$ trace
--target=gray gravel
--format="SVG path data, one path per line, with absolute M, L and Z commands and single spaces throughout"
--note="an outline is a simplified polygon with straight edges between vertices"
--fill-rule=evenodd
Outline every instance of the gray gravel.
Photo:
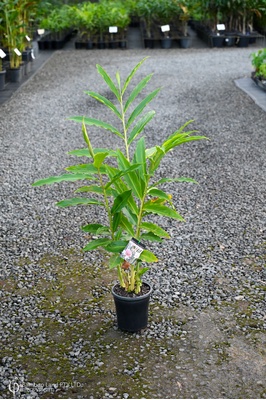
M 86 245 L 87 239 L 78 228 L 92 221 L 104 221 L 104 217 L 96 208 L 72 207 L 61 209 L 53 205 L 58 201 L 72 196 L 79 183 L 64 183 L 36 188 L 29 186 L 38 179 L 63 173 L 65 167 L 86 161 L 65 154 L 73 149 L 84 148 L 80 124 L 66 120 L 69 116 L 84 115 L 105 120 L 116 126 L 117 122 L 111 111 L 107 114 L 103 105 L 82 92 L 90 89 L 115 101 L 107 86 L 98 74 L 95 65 L 100 64 L 114 78 L 118 68 L 123 79 L 140 60 L 149 55 L 136 76 L 138 81 L 153 71 L 154 76 L 141 96 L 163 85 L 163 89 L 147 109 L 155 109 L 156 115 L 145 131 L 147 146 L 151 147 L 162 142 L 188 120 L 194 120 L 190 126 L 211 140 L 189 143 L 176 149 L 164 159 L 158 172 L 160 177 L 190 176 L 200 184 L 172 183 L 166 186 L 179 213 L 186 219 L 186 223 L 159 218 L 153 220 L 169 232 L 171 239 L 161 244 L 152 243 L 150 248 L 159 257 L 159 263 L 153 265 L 145 278 L 154 285 L 151 306 L 168 308 L 185 307 L 198 312 L 218 309 L 224 304 L 233 306 L 244 299 L 250 303 L 250 318 L 259 321 L 258 329 L 266 329 L 265 304 L 265 289 L 266 275 L 263 254 L 265 242 L 265 140 L 266 114 L 244 93 L 235 86 L 234 79 L 249 76 L 251 71 L 249 55 L 254 49 L 228 49 L 115 51 L 57 51 L 41 70 L 6 103 L 0 107 L 1 171 L 1 215 L 0 283 L 14 281 L 18 289 L 31 290 L 42 279 L 57 284 L 57 274 L 51 263 L 39 264 L 46 254 L 61 258 L 63 250 L 80 249 Z M 47 315 L 39 306 L 43 299 L 41 291 L 28 296 L 8 291 L 3 285 L 0 295 L 3 299 L 0 315 L 0 334 L 2 343 L 10 348 L 9 337 L 11 331 L 22 335 L 28 343 L 46 343 L 46 331 L 41 330 L 43 318 L 52 318 L 68 325 L 76 321 L 70 317 L 61 315 L 56 309 Z M 13 376 L 22 383 L 28 380 L 26 371 L 19 367 L 19 359 L 5 356 L 0 364 L 0 395 L 6 396 L 9 380 Z M 149 339 L 171 338 L 183 331 L 180 325 L 162 319 L 156 322 L 151 320 L 149 328 L 141 335 Z M 119 144 L 119 138 L 110 132 L 91 127 L 88 132 L 94 147 L 111 147 L 115 149 Z M 74 342 L 66 358 L 82 365 L 94 354 L 83 350 L 84 342 Z M 102 271 L 102 263 L 105 259 L 104 253 L 91 252 L 79 256 L 83 266 L 94 264 Z M 34 387 L 21 392 L 19 396 L 35 398 L 48 391 L 56 394 L 57 388 Z M 104 314 L 115 323 L 114 312 L 96 305 L 93 310 L 88 309 L 87 313 Z M 102 283 L 93 293 L 94 298 L 110 291 L 110 285 Z M 117 390 L 114 381 L 104 397 L 114 397 Z M 98 357 L 94 365 L 95 370 L 101 368 L 101 361 Z M 135 370 L 129 369 L 129 375 L 138 372 L 138 364 Z M 192 396 L 205 396 L 196 391 Z M 24 323 L 31 317 L 30 326 Z M 126 398 L 130 395 L 125 392 L 121 396 Z M 246 328 L 239 328 L 243 334 Z

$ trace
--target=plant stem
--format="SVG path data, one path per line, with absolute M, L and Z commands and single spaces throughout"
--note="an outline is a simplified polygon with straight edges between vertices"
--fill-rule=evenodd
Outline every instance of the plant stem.
M 108 214 L 109 222 L 111 231 L 112 239 L 115 240 L 113 229 L 112 220 L 110 209 L 108 201 L 107 196 L 105 189 L 99 167 L 98 169 L 98 173 L 100 180 L 104 195 L 105 199 L 106 207 Z
M 149 175 L 148 175 L 146 183 L 144 192 L 143 197 L 141 201 L 141 205 L 139 210 L 137 226 L 136 233 L 136 239 L 140 240 L 141 226 L 143 210 L 144 205 L 147 193 L 147 190 L 149 182 L 151 176 Z

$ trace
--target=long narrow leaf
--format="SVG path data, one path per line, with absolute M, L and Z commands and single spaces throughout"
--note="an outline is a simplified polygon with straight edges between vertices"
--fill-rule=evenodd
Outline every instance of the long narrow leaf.
M 145 139 L 143 136 L 138 142 L 136 148 L 133 159 L 133 162 L 141 164 L 140 168 L 135 172 L 137 173 L 141 181 L 139 181 L 144 183 L 144 187 L 142 189 L 144 192 L 145 188 L 145 183 L 147 180 L 147 167 L 145 153 Z
M 109 260 L 109 268 L 111 269 L 118 266 L 119 265 L 123 262 L 123 260 L 119 255 L 115 254 L 111 256 Z
M 108 153 L 107 152 L 105 153 L 99 153 L 95 155 L 94 156 L 94 161 L 93 166 L 98 169 L 99 169 L 103 162 L 106 157 L 107 157 Z
M 96 205 L 105 206 L 105 204 L 95 199 L 89 198 L 80 198 L 76 197 L 78 198 L 67 199 L 56 203 L 57 206 L 62 207 L 72 206 L 79 205 L 89 205 L 91 204 Z
M 77 165 L 69 167 L 66 168 L 66 170 L 73 173 L 86 174 L 98 174 L 98 171 L 96 167 L 92 164 L 80 164 L 82 165 Z M 100 172 L 104 174 L 106 171 L 105 166 L 101 166 L 100 168 Z M 94 178 L 94 180 L 99 180 L 95 178 Z
M 108 107 L 121 119 L 122 119 L 122 117 L 120 113 L 114 105 L 107 99 L 99 94 L 96 93 L 91 91 L 87 91 L 83 92 L 85 93 L 96 99 L 107 106 Z
M 140 182 L 138 181 L 138 177 L 135 171 L 131 171 L 124 175 L 124 179 L 129 188 L 132 189 L 132 190 L 136 197 L 140 199 L 142 198 L 143 191 Z M 117 157 L 120 170 L 125 170 L 129 168 L 130 168 L 131 164 L 130 163 L 121 152 L 118 148 L 117 153 Z
M 85 156 L 89 158 L 91 158 L 91 155 L 88 149 L 79 149 L 66 153 L 70 155 L 75 155 L 79 157 Z M 93 148 L 94 155 L 98 154 L 99 153 L 104 153 L 108 152 L 107 158 L 108 157 L 116 157 L 116 152 L 112 150 L 107 149 L 103 149 L 98 148 L 94 149 Z
M 85 117 L 85 118 L 79 116 L 73 117 L 68 118 L 68 119 L 83 123 L 83 118 L 86 125 L 89 125 L 101 127 L 107 130 L 111 131 L 116 134 L 120 137 L 123 138 L 123 136 L 116 128 L 111 125 L 99 120 L 93 118 Z
M 133 237 L 135 236 L 134 230 L 132 225 L 129 221 L 124 214 L 122 214 L 121 219 L 119 224 L 124 230 L 125 231 Z
M 90 175 L 86 175 L 82 173 L 78 173 L 74 174 L 64 174 L 60 176 L 55 176 L 39 180 L 32 184 L 32 186 L 41 186 L 46 184 L 50 184 L 57 183 L 64 181 L 69 181 L 73 182 L 79 180 L 89 179 L 92 180 L 97 180 L 96 178 Z
M 127 245 L 128 243 L 128 241 L 116 240 L 118 241 L 113 241 L 105 246 L 103 247 L 108 251 L 114 253 L 118 253 L 122 252 Z
M 147 232 L 149 233 L 142 233 L 141 237 L 139 238 L 142 240 L 147 240 L 152 241 L 163 242 L 163 240 L 157 235 L 151 232 Z
M 107 73 L 106 72 L 101 66 L 97 64 L 97 69 L 98 71 L 101 75 L 110 88 L 112 92 L 113 92 L 119 101 L 120 103 L 121 99 L 119 93 L 114 83 Z
M 108 245 L 106 244 L 111 243 L 111 239 L 105 238 L 99 238 L 101 239 L 96 239 L 92 241 L 84 248 L 83 247 L 83 251 L 89 251 L 98 248 L 98 247 Z
M 149 202 L 145 203 L 143 208 L 144 210 L 145 211 L 160 215 L 161 215 L 172 218 L 178 219 L 182 221 L 184 221 L 184 220 L 176 211 L 161 204 L 153 204 L 152 202 L 148 201 Z
M 100 224 L 89 224 L 83 227 L 81 227 L 81 229 L 82 231 L 91 233 L 96 234 L 96 233 L 99 229 L 100 228 L 106 228 L 111 229 Z
M 111 209 L 111 213 L 112 215 L 121 211 L 123 207 L 127 204 L 128 199 L 130 196 L 132 191 L 130 190 L 128 190 L 121 194 L 120 194 L 115 198 L 114 203 Z
M 163 183 L 170 182 L 188 182 L 197 183 L 195 184 L 199 183 L 197 182 L 193 179 L 191 178 L 181 177 L 179 178 L 172 179 L 170 178 L 163 178 L 156 183 L 151 186 L 152 187 L 156 186 Z
M 118 180 L 123 176 L 128 174 L 129 172 L 133 171 L 141 166 L 139 165 L 141 164 L 135 164 L 133 165 L 132 165 L 128 168 L 122 171 L 121 171 L 114 176 L 113 177 L 110 182 L 107 183 L 105 187 L 107 189 Z M 109 167 L 110 166 L 106 167 L 109 168 Z
M 134 88 L 129 97 L 126 103 L 124 108 L 124 112 L 126 112 L 126 111 L 129 106 L 141 91 L 147 84 L 151 78 L 153 74 L 151 74 L 146 77 Z
M 166 231 L 165 231 L 160 227 L 155 224 L 146 222 L 143 222 L 141 226 L 141 228 L 149 232 L 152 232 L 158 236 L 163 237 L 170 238 L 170 237 Z
M 141 65 L 148 57 L 145 57 L 142 61 L 138 63 L 136 67 L 134 67 L 134 68 L 129 75 L 126 80 L 122 91 L 122 95 L 123 95 L 130 81 L 138 69 Z
M 162 88 L 158 88 L 147 96 L 146 98 L 142 100 L 139 104 L 134 110 L 130 116 L 127 123 L 126 128 L 128 129 L 131 124 L 135 119 L 143 110 L 147 105 L 157 94 L 160 90 Z
M 144 128 L 153 117 L 155 115 L 155 111 L 150 111 L 141 118 L 137 123 L 131 132 L 128 138 L 128 144 L 131 144 L 138 134 L 141 133 Z
M 153 262 L 157 262 L 158 260 L 156 256 L 151 252 L 147 250 L 142 250 L 144 251 L 140 254 L 139 259 L 146 262 L 150 263 Z

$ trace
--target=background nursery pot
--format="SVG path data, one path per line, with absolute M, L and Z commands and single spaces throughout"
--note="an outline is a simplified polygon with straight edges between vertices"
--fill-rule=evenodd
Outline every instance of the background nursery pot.
M 143 281 L 143 285 L 147 286 L 148 292 L 143 295 L 135 297 L 127 297 L 119 295 L 115 292 L 116 287 L 120 285 L 117 284 L 112 287 L 112 296 L 113 294 L 116 309 L 118 328 L 121 330 L 131 332 L 136 332 L 146 328 L 148 323 L 148 311 L 150 296 L 152 290 L 149 284 Z

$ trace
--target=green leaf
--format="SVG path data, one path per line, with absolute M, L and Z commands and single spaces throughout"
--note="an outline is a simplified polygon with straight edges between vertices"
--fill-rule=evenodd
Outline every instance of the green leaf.
M 91 91 L 87 91 L 83 92 L 85 93 L 96 99 L 104 104 L 108 107 L 121 119 L 122 119 L 122 117 L 120 113 L 114 105 L 107 99 L 99 94 L 96 93 Z
M 141 226 L 141 228 L 149 232 L 152 232 L 158 236 L 163 237 L 170 238 L 170 237 L 166 231 L 165 231 L 160 227 L 155 224 L 146 222 L 143 222 Z
M 144 192 L 145 188 L 145 184 L 147 180 L 147 167 L 145 153 L 145 138 L 143 137 L 138 141 L 133 159 L 133 162 L 141 164 L 140 168 L 136 171 L 137 174 L 140 180 L 140 183 L 142 180 L 142 192 Z
M 111 269 L 116 267 L 122 263 L 123 261 L 123 259 L 118 255 L 115 254 L 111 256 L 109 260 L 109 268 Z
M 141 118 L 137 123 L 131 132 L 128 139 L 128 144 L 131 144 L 136 137 L 144 128 L 147 124 L 153 117 L 155 115 L 155 111 L 150 111 Z
M 82 165 L 77 165 L 69 167 L 66 168 L 67 171 L 82 174 L 98 174 L 98 169 L 92 164 L 80 164 Z M 105 166 L 103 166 L 99 168 L 101 173 L 106 173 Z M 99 179 L 92 177 L 92 179 L 97 180 Z
M 121 211 L 123 207 L 127 204 L 128 199 L 130 196 L 132 191 L 131 190 L 127 190 L 129 191 L 126 191 L 121 194 L 120 194 L 115 198 L 114 203 L 111 209 L 111 213 L 112 215 Z
M 128 243 L 128 241 L 116 240 L 118 241 L 111 241 L 111 243 L 103 247 L 108 251 L 112 253 L 118 253 L 122 252 L 127 245 Z
M 84 139 L 88 146 L 88 149 L 92 158 L 94 158 L 94 155 L 92 147 L 89 139 L 85 125 L 85 121 L 84 123 L 85 117 L 83 117 L 82 122 L 82 127 L 83 135 Z
M 124 230 L 126 232 L 132 236 L 133 238 L 135 235 L 134 230 L 132 225 L 124 214 L 122 214 L 121 219 L 119 224 Z M 124 213 L 124 210 L 123 211 Z
M 121 236 L 122 238 L 123 229 L 120 227 L 115 234 L 115 240 L 120 240 Z M 120 214 L 116 214 L 114 215 L 118 215 Z M 121 214 L 122 216 L 122 213 Z
M 159 197 L 160 199 L 164 199 L 170 203 L 171 204 L 172 204 L 170 200 L 169 194 L 168 196 L 165 192 L 164 192 L 161 190 L 154 188 L 152 188 L 148 190 L 147 194 L 154 197 Z
M 125 105 L 124 112 L 126 112 L 126 111 L 129 106 L 141 91 L 147 84 L 148 82 L 151 78 L 153 74 L 151 74 L 146 77 L 134 88 L 129 97 Z
M 156 151 L 150 159 L 150 165 L 149 169 L 150 173 L 153 173 L 158 167 L 160 163 L 160 162 L 164 156 L 165 155 L 165 151 L 163 147 L 157 146 L 156 147 Z
M 116 231 L 120 222 L 122 213 L 120 212 L 116 212 L 118 213 L 114 213 L 113 218 L 112 224 L 113 226 L 113 232 L 117 232 Z
M 143 192 L 142 189 L 140 182 L 138 181 L 138 177 L 135 171 L 131 171 L 124 175 L 124 179 L 129 188 L 133 190 L 134 195 L 140 199 L 142 199 Z M 118 148 L 117 153 L 117 157 L 120 171 L 121 170 L 122 171 L 127 169 L 130 168 L 131 164 L 130 163 L 121 152 Z
M 120 78 L 119 71 L 118 69 L 116 76 L 117 81 L 120 93 L 121 93 L 121 83 Z
M 123 213 L 131 224 L 137 226 L 138 221 L 138 217 L 136 213 L 133 211 L 132 210 L 132 209 L 127 206 L 125 208 L 124 206 L 122 213 L 123 211 Z
M 115 95 L 119 101 L 120 103 L 121 99 L 119 93 L 115 85 L 111 79 L 101 66 L 97 64 L 97 69 L 98 71 L 101 75 L 107 84 L 110 88 L 111 90 Z
M 111 125 L 99 120 L 87 117 L 85 118 L 84 119 L 84 123 L 87 125 L 89 125 L 101 127 L 110 131 L 111 131 L 116 134 L 120 137 L 123 138 L 123 136 L 116 128 Z M 83 123 L 83 117 L 77 116 L 78 117 L 73 117 L 67 118 L 70 120 L 74 120 L 74 121 Z
M 89 224 L 83 227 L 81 227 L 81 229 L 82 231 L 91 233 L 96 234 L 96 233 L 99 229 L 100 228 L 106 228 L 110 229 L 109 228 L 104 226 L 100 224 Z
M 160 237 L 155 234 L 151 232 L 147 232 L 149 233 L 143 233 L 140 238 L 140 239 L 145 240 L 154 241 L 163 242 L 163 241 Z
M 84 192 L 90 192 L 97 193 L 103 195 L 105 195 L 104 194 L 103 190 L 101 186 L 93 185 L 88 186 L 82 187 L 78 189 L 73 193 Z M 113 194 L 113 189 L 107 189 L 106 192 L 107 195 L 112 196 Z
M 147 212 L 150 212 L 156 214 L 161 215 L 172 218 L 178 219 L 182 221 L 185 221 L 176 211 L 165 206 L 160 204 L 153 204 L 152 202 L 148 201 L 148 202 L 144 204 L 143 210 Z
M 142 250 L 144 251 L 140 254 L 139 259 L 142 261 L 150 263 L 153 262 L 157 262 L 158 260 L 156 256 L 151 252 L 147 250 Z
M 73 182 L 79 180 L 89 179 L 94 180 L 99 180 L 90 175 L 86 175 L 79 173 L 76 174 L 64 174 L 60 176 L 55 176 L 39 180 L 32 184 L 32 186 L 41 186 L 46 184 L 50 184 L 57 183 L 64 181 L 69 181 Z
M 106 157 L 107 157 L 108 153 L 107 152 L 105 153 L 99 153 L 95 155 L 94 156 L 94 161 L 93 166 L 98 169 L 99 169 L 103 162 Z
M 148 150 L 147 148 L 145 152 L 146 158 L 150 158 L 154 155 L 156 151 L 156 147 L 153 147 L 149 149 Z
M 143 110 L 147 105 L 157 94 L 161 88 L 158 88 L 147 96 L 146 98 L 142 100 L 139 104 L 134 110 L 130 116 L 127 123 L 126 128 L 128 129 L 131 124 L 135 119 Z
M 67 154 L 71 155 L 75 155 L 79 157 L 84 156 L 88 157 L 89 159 L 91 156 L 91 155 L 88 149 L 78 149 L 80 150 L 75 150 L 68 153 Z M 103 149 L 95 148 L 97 149 L 93 149 L 94 156 L 95 155 L 99 153 L 104 153 L 108 152 L 108 153 L 107 157 L 114 156 L 112 157 L 116 157 L 116 152 L 112 150 L 107 149 Z
M 149 267 L 145 267 L 141 269 L 140 269 L 138 273 L 136 273 L 136 277 L 140 277 L 141 276 L 151 268 Z
M 105 187 L 107 189 L 118 180 L 123 176 L 136 169 L 140 167 L 140 164 L 136 164 L 132 165 L 128 168 L 124 170 L 121 171 L 114 176 L 113 177 L 110 182 L 107 183 Z M 107 167 L 108 171 L 110 167 L 108 165 Z
M 148 57 L 145 57 L 142 61 L 138 63 L 136 67 L 133 68 L 133 69 L 129 75 L 126 79 L 122 92 L 122 96 L 123 95 L 130 81 L 138 69 L 141 65 Z
M 96 205 L 105 206 L 105 204 L 95 199 L 89 198 L 81 198 L 75 197 L 77 198 L 67 199 L 56 203 L 57 206 L 62 207 L 72 206 L 79 205 L 89 205 L 91 204 Z
M 98 235 L 110 235 L 111 231 L 109 227 L 105 227 L 105 226 L 103 227 L 99 227 L 96 232 L 95 234 Z
M 153 185 L 150 187 L 153 187 L 163 183 L 170 182 L 178 181 L 179 182 L 190 182 L 198 184 L 196 181 L 190 178 L 181 177 L 179 178 L 172 179 L 170 178 L 163 178 Z
M 107 244 L 112 242 L 112 240 L 107 238 L 99 238 L 101 239 L 96 239 L 92 241 L 84 248 L 83 247 L 83 251 L 88 251 L 96 249 L 98 247 L 102 246 L 106 246 Z

